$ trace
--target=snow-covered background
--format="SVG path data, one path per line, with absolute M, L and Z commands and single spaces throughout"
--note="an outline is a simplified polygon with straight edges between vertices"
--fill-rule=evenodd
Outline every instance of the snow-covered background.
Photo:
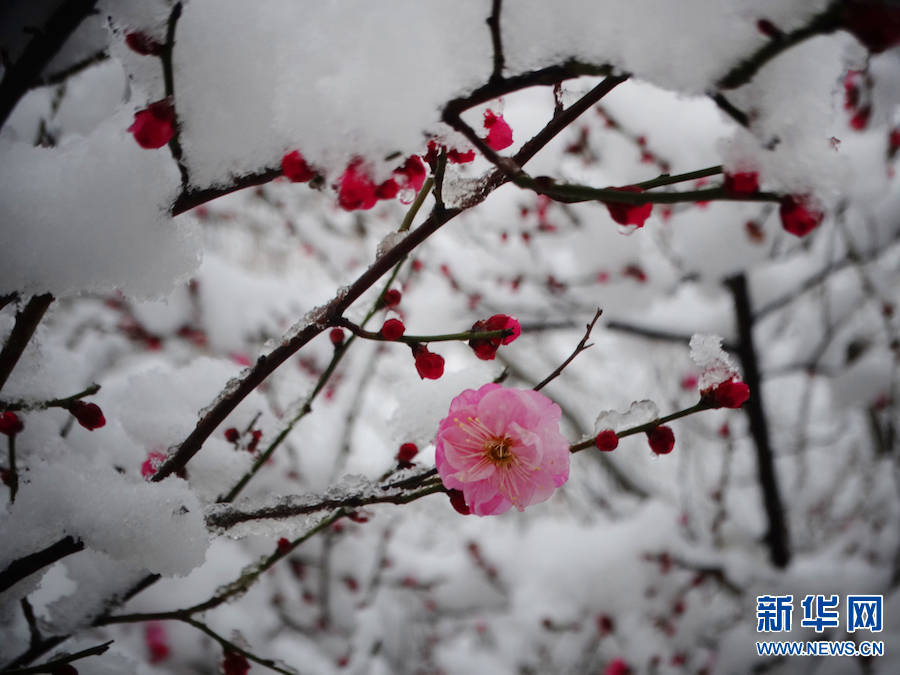
M 8 343 L 34 295 L 54 297 L 0 392 L 0 411 L 12 407 L 25 429 L 15 437 L 17 492 L 13 503 L 7 436 L 0 436 L 0 570 L 67 537 L 83 546 L 0 591 L 0 667 L 36 665 L 113 640 L 108 652 L 72 662 L 80 673 L 216 673 L 231 646 L 298 673 L 615 673 L 623 661 L 636 673 L 895 673 L 900 665 L 900 483 L 900 193 L 895 172 L 900 142 L 900 49 L 871 53 L 851 32 L 833 26 L 778 52 L 737 89 L 721 84 L 734 67 L 835 9 L 826 0 L 659 0 L 371 1 L 101 0 L 18 99 L 0 133 L 0 336 Z M 505 375 L 508 386 L 533 387 L 571 355 L 597 308 L 604 310 L 586 349 L 543 392 L 563 409 L 562 432 L 574 444 L 609 426 L 619 431 L 692 406 L 708 383 L 688 347 L 694 334 L 718 334 L 740 372 L 745 344 L 736 314 L 737 280 L 747 281 L 762 409 L 786 526 L 790 564 L 776 565 L 758 468 L 760 447 L 748 410 L 706 410 L 670 423 L 677 439 L 671 455 L 654 456 L 643 433 L 623 438 L 613 453 L 588 450 L 573 454 L 569 481 L 547 502 L 494 517 L 460 516 L 441 493 L 403 503 L 333 508 L 225 529 L 209 525 L 217 514 L 376 494 L 402 443 L 418 445 L 412 475 L 434 467 L 434 434 L 454 395 Z M 465 153 L 473 143 L 441 121 L 445 104 L 498 81 L 488 16 L 499 5 L 505 78 L 577 63 L 631 76 L 571 123 L 526 165 L 529 175 L 593 187 L 620 186 L 723 164 L 726 173 L 756 172 L 765 193 L 806 196 L 825 220 L 802 239 L 783 230 L 777 201 L 719 200 L 656 204 L 642 229 L 619 226 L 603 203 L 563 204 L 508 183 L 494 190 L 489 159 L 445 166 L 440 196 L 461 213 L 402 257 L 398 229 L 411 208 L 412 189 L 363 211 L 339 207 L 346 168 L 354 163 L 380 185 L 411 155 L 425 156 L 430 141 Z M 873 659 L 756 657 L 756 596 L 778 594 L 884 594 L 884 633 L 801 629 L 767 639 L 884 639 L 887 655 Z M 408 346 L 357 339 L 336 351 L 324 312 L 385 258 L 399 264 L 391 287 L 403 292 L 399 306 L 372 311 L 390 276 L 370 280 L 342 316 L 373 331 L 393 316 L 413 335 L 457 333 L 496 313 L 517 316 L 523 335 L 482 362 L 463 341 L 430 344 L 446 361 L 442 378 L 420 379 Z M 502 115 L 514 134 L 508 157 L 602 80 L 590 74 L 478 101 L 462 117 L 483 138 L 485 110 Z M 237 381 L 310 325 L 318 333 L 231 410 L 181 472 L 156 483 L 146 479 Z M 13 2 L 1 10 L 5 83 L 52 12 L 79 2 Z M 177 116 L 176 144 L 145 150 L 129 131 L 136 113 L 169 95 Z M 106 425 L 90 432 L 54 402 L 94 384 Z M 319 175 L 309 184 L 277 179 L 283 155 L 297 149 Z M 125 38 L 137 34 L 172 51 L 140 55 Z M 665 188 L 680 191 L 718 187 L 715 174 Z M 412 236 L 437 205 L 429 193 L 412 223 Z

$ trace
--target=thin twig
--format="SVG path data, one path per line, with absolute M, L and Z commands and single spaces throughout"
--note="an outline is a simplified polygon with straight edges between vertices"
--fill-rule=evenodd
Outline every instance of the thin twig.
M 505 59 L 503 51 L 500 21 L 502 6 L 502 0 L 492 0 L 492 9 L 490 17 L 486 20 L 490 29 L 493 52 L 493 69 L 489 81 L 494 82 L 502 81 L 505 63 Z
M 55 668 L 68 664 L 78 660 L 92 656 L 100 655 L 106 652 L 114 641 L 110 640 L 106 642 L 50 661 L 39 665 L 35 666 L 4 671 L 4 675 L 28 675 L 40 673 L 48 673 L 53 672 Z
M 66 397 L 44 401 L 27 401 L 23 400 L 9 401 L 0 400 L 0 410 L 15 411 L 21 411 L 45 409 L 53 407 L 67 408 L 71 407 L 72 402 L 96 394 L 100 389 L 100 385 L 94 383 L 85 389 L 75 394 Z
M 592 346 L 592 344 L 586 344 L 596 323 L 602 315 L 602 310 L 598 308 L 592 320 L 586 326 L 585 333 L 581 340 L 568 358 L 563 362 L 543 380 L 532 388 L 534 391 L 538 391 L 548 384 L 562 373 L 565 368 L 583 351 Z
M 220 644 L 224 650 L 237 653 L 256 663 L 276 672 L 286 675 L 296 675 L 296 671 L 285 669 L 277 665 L 274 660 L 262 658 L 230 641 L 221 636 L 203 623 L 194 619 L 187 617 L 179 618 L 179 620 L 196 628 L 210 637 Z
M 165 93 L 175 107 L 176 113 L 176 121 L 174 133 L 168 144 L 170 151 L 178 166 L 181 176 L 182 189 L 186 189 L 190 181 L 188 170 L 183 158 L 183 152 L 180 140 L 180 126 L 177 122 L 177 102 L 175 98 L 173 56 L 175 41 L 175 31 L 182 12 L 182 2 L 176 2 L 173 6 L 169 16 L 167 27 L 166 40 L 161 49 L 159 55 L 162 65 L 164 80 Z

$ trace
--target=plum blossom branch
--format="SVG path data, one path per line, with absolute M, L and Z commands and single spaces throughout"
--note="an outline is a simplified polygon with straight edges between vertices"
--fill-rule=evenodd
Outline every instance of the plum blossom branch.
M 241 401 L 285 361 L 329 326 L 333 326 L 353 303 L 380 278 L 435 232 L 462 212 L 462 208 L 434 209 L 425 221 L 373 262 L 367 270 L 343 292 L 319 309 L 316 317 L 266 355 L 261 356 L 247 374 L 217 400 L 173 454 L 161 466 L 150 480 L 158 481 L 183 468 L 200 449 L 205 441 Z M 555 84 L 554 78 L 565 79 L 582 74 L 597 74 L 598 68 L 569 61 L 565 64 L 511 78 L 504 79 L 502 83 L 479 88 L 468 97 L 454 100 L 447 104 L 445 111 L 461 111 L 508 91 L 544 83 Z M 623 81 L 625 77 L 609 77 L 548 124 L 516 153 L 513 160 L 520 166 L 530 159 L 563 129 L 609 91 Z M 483 188 L 470 196 L 465 208 L 480 204 L 495 189 L 506 181 L 505 172 L 498 170 L 485 181 Z
M 618 438 L 621 438 L 650 431 L 659 426 L 667 423 L 696 413 L 705 410 L 711 409 L 715 406 L 705 399 L 701 399 L 697 404 L 681 410 L 672 413 L 663 417 L 657 418 L 646 423 L 640 424 L 615 433 Z M 595 447 L 595 440 L 592 436 L 592 438 L 570 445 L 570 452 L 575 453 L 586 449 Z
M 226 495 L 220 498 L 218 502 L 232 502 L 267 461 L 301 419 L 312 411 L 312 403 L 325 386 L 355 338 L 351 337 L 346 343 L 336 346 L 328 365 L 320 376 L 314 388 L 299 407 L 297 412 L 254 463 L 251 468 Z M 394 267 L 377 298 L 362 321 L 362 327 L 371 319 L 383 304 L 385 294 L 393 282 L 406 258 L 404 255 Z M 423 185 L 403 220 L 398 231 L 406 231 L 421 207 L 431 187 L 430 177 Z
M 583 351 L 592 346 L 592 344 L 586 344 L 596 323 L 602 315 L 602 310 L 598 308 L 593 318 L 586 326 L 585 333 L 581 340 L 568 358 L 562 363 L 543 380 L 532 388 L 534 391 L 538 391 L 548 384 L 562 373 L 565 368 Z
M 100 655 L 106 652 L 114 641 L 109 639 L 109 641 L 50 661 L 40 665 L 3 671 L 5 675 L 25 675 L 56 672 L 56 668 L 76 661 L 87 657 Z

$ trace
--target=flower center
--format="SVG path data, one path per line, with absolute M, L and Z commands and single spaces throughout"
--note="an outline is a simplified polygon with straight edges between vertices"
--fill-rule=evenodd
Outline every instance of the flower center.
M 487 458 L 496 465 L 503 466 L 508 465 L 514 458 L 514 454 L 510 451 L 514 440 L 507 436 L 501 437 L 490 437 L 485 439 L 483 449 Z

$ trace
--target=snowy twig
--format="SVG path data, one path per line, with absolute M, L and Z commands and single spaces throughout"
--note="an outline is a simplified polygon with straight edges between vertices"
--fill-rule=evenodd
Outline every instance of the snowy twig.
M 33 296 L 26 305 L 24 309 L 17 313 L 14 326 L 0 354 L 0 391 L 2 389 L 48 308 L 54 299 L 50 293 Z
M 58 407 L 68 409 L 74 401 L 96 394 L 100 389 L 100 385 L 94 383 L 85 389 L 75 394 L 65 397 L 43 401 L 27 401 L 23 400 L 9 401 L 0 400 L 0 410 L 13 411 L 21 411 L 45 409 L 53 407 Z
M 386 338 L 379 332 L 368 331 L 344 317 L 335 322 L 335 325 L 346 328 L 358 337 L 374 341 L 397 342 L 409 344 L 454 341 L 466 341 L 474 339 L 483 340 L 508 337 L 514 332 L 510 329 L 502 329 L 487 331 L 470 330 L 456 333 L 429 335 L 404 335 L 395 339 Z
M 351 510 L 369 505 L 382 503 L 405 504 L 431 494 L 444 491 L 443 485 L 437 480 L 422 479 L 417 486 L 410 486 L 418 489 L 414 492 L 392 489 L 388 486 L 383 486 L 380 492 L 371 492 L 331 498 L 327 497 L 312 501 L 283 501 L 277 504 L 249 510 L 243 510 L 231 508 L 221 508 L 207 515 L 207 526 L 213 529 L 226 530 L 248 521 L 272 519 L 281 520 L 309 514 L 343 508 Z
M 532 388 L 534 391 L 538 391 L 548 384 L 554 379 L 559 376 L 562 372 L 580 353 L 593 345 L 586 344 L 596 323 L 602 315 L 602 310 L 598 308 L 592 320 L 586 326 L 585 334 L 569 357 L 555 369 L 543 380 Z

